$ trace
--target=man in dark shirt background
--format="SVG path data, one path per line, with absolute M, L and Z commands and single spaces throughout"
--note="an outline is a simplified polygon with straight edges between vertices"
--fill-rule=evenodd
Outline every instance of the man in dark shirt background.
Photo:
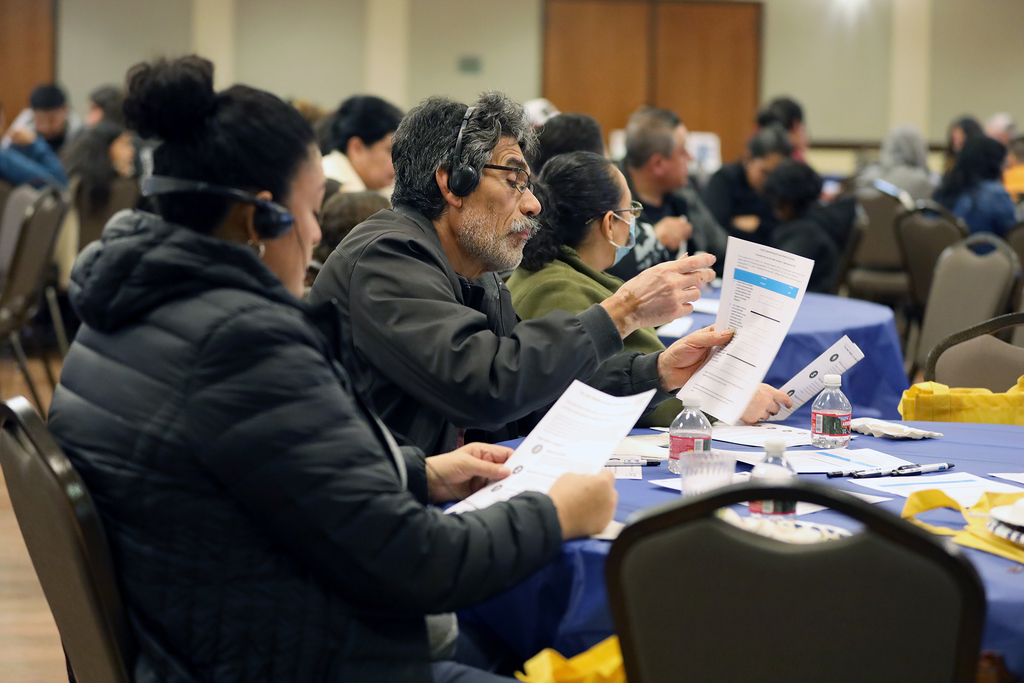
M 746 154 L 742 160 L 724 166 L 713 175 L 705 191 L 704 199 L 717 221 L 727 229 L 731 235 L 762 244 L 768 244 L 777 220 L 768 202 L 763 196 L 764 185 L 768 176 L 783 159 L 791 156 L 793 149 L 788 133 L 778 123 L 762 127 L 748 142 Z
M 627 126 L 626 154 L 622 169 L 634 199 L 644 206 L 638 221 L 635 246 L 622 260 L 607 271 L 626 281 L 649 267 L 676 258 L 682 252 L 710 252 L 717 257 L 716 269 L 720 269 L 724 261 L 727 234 L 704 205 L 698 193 L 689 186 L 688 163 L 691 158 L 686 149 L 687 129 L 676 114 L 667 110 L 645 107 L 632 115 Z

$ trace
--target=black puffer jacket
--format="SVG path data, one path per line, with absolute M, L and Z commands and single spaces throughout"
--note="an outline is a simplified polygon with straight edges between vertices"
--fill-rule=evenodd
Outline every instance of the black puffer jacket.
M 84 323 L 67 358 L 50 411 L 50 427 L 91 490 L 106 527 L 126 604 L 141 648 L 134 675 L 138 681 L 430 681 L 424 614 L 455 610 L 487 598 L 523 579 L 559 552 L 561 531 L 549 497 L 527 493 L 505 504 L 455 518 L 426 505 L 425 465 L 419 451 L 400 448 L 351 394 L 346 373 L 332 357 L 337 326 L 333 304 L 314 312 L 290 295 L 250 249 L 202 236 L 148 214 L 122 211 L 78 261 L 73 274 L 72 301 Z

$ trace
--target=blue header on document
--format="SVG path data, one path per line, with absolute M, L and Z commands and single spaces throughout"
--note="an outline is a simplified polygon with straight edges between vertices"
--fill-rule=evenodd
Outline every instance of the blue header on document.
M 795 299 L 800 291 L 797 287 L 744 270 L 738 268 L 734 270 L 734 279 L 778 293 L 787 297 Z

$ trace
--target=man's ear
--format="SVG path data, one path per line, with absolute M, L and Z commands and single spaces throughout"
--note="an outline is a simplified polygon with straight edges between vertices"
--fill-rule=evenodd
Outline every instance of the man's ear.
M 366 150 L 366 146 L 363 140 L 357 136 L 353 136 L 347 141 L 345 153 L 350 159 L 355 155 L 363 154 Z
M 439 167 L 435 172 L 435 178 L 443 197 L 448 205 L 454 208 L 461 208 L 463 203 L 464 198 L 456 195 L 448 188 L 449 172 Z

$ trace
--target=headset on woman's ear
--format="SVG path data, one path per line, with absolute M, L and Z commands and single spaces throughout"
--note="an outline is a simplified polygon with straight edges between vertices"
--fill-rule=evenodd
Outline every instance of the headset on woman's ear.
M 464 197 L 472 193 L 480 182 L 480 175 L 477 169 L 469 165 L 464 165 L 462 159 L 463 136 L 467 126 L 476 108 L 475 106 L 469 106 L 465 112 L 454 148 L 451 169 L 448 180 L 448 189 L 458 197 Z
M 286 208 L 272 201 L 259 198 L 255 195 L 238 189 L 210 184 L 205 182 L 153 175 L 144 179 L 141 188 L 142 196 L 151 196 L 184 193 L 207 194 L 221 197 L 235 201 L 254 205 L 256 209 L 253 221 L 255 231 L 262 239 L 275 239 L 287 234 L 294 224 L 294 217 Z

